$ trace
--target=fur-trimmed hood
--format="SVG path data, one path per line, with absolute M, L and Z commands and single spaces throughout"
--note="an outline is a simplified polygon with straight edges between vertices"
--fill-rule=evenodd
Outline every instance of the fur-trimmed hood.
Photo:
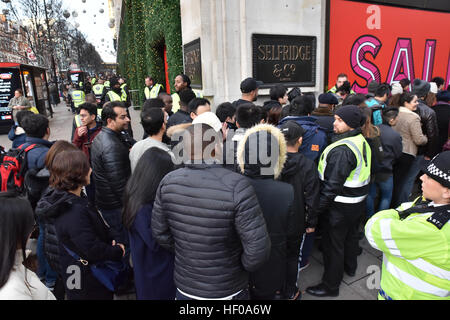
M 280 130 L 273 125 L 265 124 L 260 124 L 248 129 L 238 145 L 237 152 L 237 160 L 241 173 L 251 177 L 272 177 L 276 180 L 280 175 L 286 160 L 287 148 L 284 136 Z M 274 140 L 274 138 L 279 148 L 272 151 L 276 154 L 274 156 L 270 156 L 269 150 L 275 149 L 272 145 Z M 275 164 L 266 161 L 262 161 L 261 156 L 267 156 L 274 160 Z M 260 151 L 261 146 L 260 145 L 261 142 L 267 142 L 267 149 Z M 254 141 L 255 145 L 250 152 L 252 141 Z M 262 169 L 266 169 L 268 172 L 262 172 Z M 266 133 L 266 138 L 261 135 Z
M 182 131 L 186 129 L 192 125 L 192 123 L 183 123 L 181 124 L 175 125 L 168 128 L 166 134 L 170 139 L 175 133 Z

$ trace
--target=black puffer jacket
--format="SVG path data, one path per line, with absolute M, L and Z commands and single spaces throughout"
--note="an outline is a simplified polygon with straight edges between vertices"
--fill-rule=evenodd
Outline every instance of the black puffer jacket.
M 97 135 L 93 142 L 91 150 L 91 162 L 95 184 L 95 197 L 97 206 L 101 209 L 109 210 L 121 208 L 123 194 L 127 181 L 131 174 L 131 170 L 129 156 L 129 151 L 132 144 L 125 140 L 123 135 L 115 132 L 109 128 L 103 127 L 101 132 Z
M 270 243 L 265 222 L 254 189 L 246 178 L 219 165 L 202 165 L 190 165 L 172 172 L 165 176 L 158 188 L 152 215 L 152 232 L 155 238 L 164 248 L 175 251 L 175 263 L 174 278 L 177 288 L 188 294 L 205 298 L 219 298 L 231 295 L 247 287 L 248 283 L 248 271 L 254 271 L 269 258 L 270 250 Z
M 432 158 L 439 153 L 439 132 L 436 115 L 435 111 L 425 104 L 425 101 L 419 100 L 418 106 L 415 112 L 420 116 L 422 128 L 423 133 L 427 136 L 428 140 L 427 144 L 418 148 L 418 155 L 424 155 L 430 158 Z
M 68 248 L 91 264 L 107 261 L 121 261 L 123 250 L 117 245 L 113 246 L 110 230 L 101 214 L 94 208 L 90 206 L 86 196 L 79 197 L 74 195 L 69 195 L 70 199 L 66 202 L 68 206 L 65 210 L 60 210 L 60 214 L 56 217 L 54 223 L 58 240 L 59 250 L 59 256 L 62 273 L 63 282 L 65 286 L 66 295 L 69 300 L 97 300 L 113 299 L 113 294 L 93 275 L 89 265 L 85 266 L 71 256 L 65 248 Z M 73 288 L 70 284 L 73 279 L 73 272 L 70 272 L 75 264 L 80 268 L 80 286 Z
M 40 221 L 44 228 L 43 232 L 44 232 L 43 242 L 45 255 L 50 266 L 53 270 L 61 274 L 59 251 L 58 241 L 56 233 L 55 220 L 61 213 L 67 211 L 70 207 L 70 202 L 76 198 L 76 195 L 62 191 L 54 190 L 49 188 L 38 203 L 35 212 L 39 221 Z

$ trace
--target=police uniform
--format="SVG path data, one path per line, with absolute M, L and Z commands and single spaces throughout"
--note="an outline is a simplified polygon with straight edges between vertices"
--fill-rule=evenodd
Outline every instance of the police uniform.
M 72 91 L 71 95 L 72 99 L 75 109 L 78 109 L 79 105 L 80 105 L 85 102 L 85 94 L 83 90 L 78 89 L 73 91 Z
M 324 273 L 320 285 L 307 288 L 308 293 L 318 296 L 337 296 L 344 272 L 352 275 L 357 269 L 357 258 L 359 251 L 359 232 L 358 228 L 365 211 L 365 200 L 369 191 L 371 160 L 371 148 L 363 136 L 360 127 L 363 120 L 362 115 L 357 106 L 344 106 L 336 112 L 350 128 L 357 128 L 334 137 L 336 141 L 324 149 L 319 159 L 318 171 L 321 182 L 320 201 L 318 210 L 322 234 L 322 248 L 324 263 Z
M 380 288 L 378 298 L 382 300 L 450 300 L 450 226 L 448 222 L 450 218 L 450 204 L 444 205 L 439 205 L 419 197 L 414 202 L 401 204 L 400 208 L 381 211 L 369 219 L 365 227 L 366 237 L 372 247 L 383 252 L 383 261 Z M 450 150 L 436 156 L 423 171 L 431 178 L 437 181 L 446 188 L 450 188 Z
M 106 89 L 104 85 L 102 84 L 95 84 L 92 89 L 93 92 L 95 96 L 100 110 L 104 103 L 106 93 Z
M 148 87 L 146 86 L 144 90 L 145 99 L 147 100 L 150 99 L 157 98 L 163 87 L 162 85 L 157 83 L 158 84 L 152 85 L 154 86 Z

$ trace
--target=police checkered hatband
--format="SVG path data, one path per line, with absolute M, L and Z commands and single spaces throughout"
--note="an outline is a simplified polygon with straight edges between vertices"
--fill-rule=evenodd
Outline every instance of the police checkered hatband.
M 429 174 L 440 178 L 445 180 L 450 183 L 450 175 L 447 174 L 437 167 L 436 167 L 434 163 L 431 163 L 427 168 Z

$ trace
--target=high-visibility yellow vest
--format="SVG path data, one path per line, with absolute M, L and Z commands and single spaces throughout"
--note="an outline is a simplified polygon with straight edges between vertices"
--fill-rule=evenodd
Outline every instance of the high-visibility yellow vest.
M 324 175 L 327 164 L 327 156 L 331 150 L 338 146 L 345 145 L 353 152 L 357 160 L 357 165 L 347 178 L 344 184 L 344 187 L 351 188 L 353 196 L 351 197 L 344 194 L 335 196 L 334 202 L 347 203 L 359 203 L 365 200 L 367 193 L 367 187 L 370 182 L 371 156 L 371 150 L 369 145 L 361 133 L 358 135 L 342 139 L 333 143 L 325 148 L 320 158 L 318 166 L 319 178 L 324 182 Z
M 110 81 L 105 81 L 104 84 L 104 85 L 109 91 L 110 87 Z
M 335 93 L 337 92 L 337 88 L 336 85 L 334 86 L 330 89 L 326 92 L 328 93 Z M 350 93 L 351 94 L 356 94 L 356 92 L 354 92 L 351 88 Z
M 433 222 L 436 207 L 427 206 L 417 206 L 418 199 L 413 202 L 402 204 L 397 210 L 391 209 L 378 212 L 367 221 L 365 228 L 365 234 L 367 239 L 372 247 L 383 252 L 383 259 L 380 288 L 378 299 L 383 300 L 450 300 L 450 223 L 446 222 L 440 230 Z M 413 213 L 401 220 L 398 212 L 410 209 Z M 450 209 L 447 205 L 447 210 L 450 214 Z
M 125 83 L 120 86 L 122 87 L 120 87 L 122 92 L 121 97 L 122 101 L 126 101 L 127 99 L 126 86 L 128 85 Z
M 93 86 L 93 91 L 96 96 L 97 99 L 100 99 L 103 93 L 103 91 L 105 87 L 103 84 L 97 84 Z
M 175 93 L 170 96 L 172 96 L 173 104 L 172 108 L 172 112 L 177 112 L 180 107 L 180 103 L 179 105 L 180 99 L 178 93 L 175 92 Z M 193 91 L 195 94 L 197 98 L 203 98 L 203 96 L 202 92 L 194 89 Z
M 74 90 L 71 94 L 75 109 L 76 108 L 78 108 L 78 106 L 85 102 L 85 94 L 83 91 L 79 90 Z
M 111 90 L 112 91 L 108 91 L 107 94 L 111 102 L 112 101 L 118 101 L 122 102 L 125 100 L 122 100 L 122 96 L 119 96 L 118 94 Z
M 144 89 L 144 93 L 147 100 L 148 99 L 157 98 L 160 90 L 162 87 L 163 86 L 159 84 L 155 84 L 151 89 L 150 91 L 149 87 L 147 87 Z
M 94 79 L 91 79 L 91 83 L 93 86 L 96 82 L 96 78 L 92 78 Z

